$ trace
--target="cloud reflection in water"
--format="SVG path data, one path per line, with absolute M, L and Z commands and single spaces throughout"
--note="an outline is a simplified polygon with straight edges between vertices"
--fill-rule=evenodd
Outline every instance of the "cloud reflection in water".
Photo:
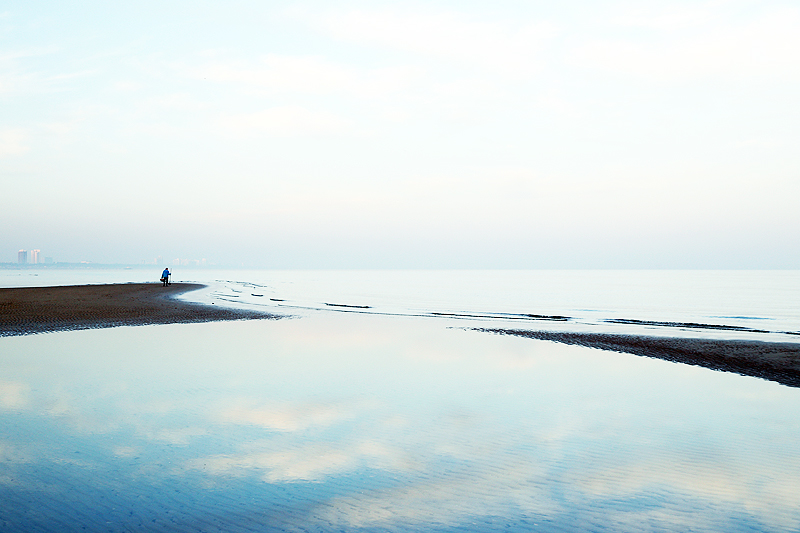
M 447 323 L 406 318 L 328 314 L 290 321 L 198 324 L 86 331 L 4 339 L 0 404 L 4 433 L 0 446 L 0 488 L 12 532 L 59 520 L 101 530 L 110 522 L 124 528 L 199 530 L 209 526 L 240 530 L 338 528 L 350 531 L 419 529 L 524 530 L 540 526 L 570 530 L 727 529 L 796 529 L 800 524 L 800 461 L 793 456 L 800 432 L 799 391 L 767 382 L 621 354 L 444 328 Z M 37 507 L 38 519 L 25 511 Z

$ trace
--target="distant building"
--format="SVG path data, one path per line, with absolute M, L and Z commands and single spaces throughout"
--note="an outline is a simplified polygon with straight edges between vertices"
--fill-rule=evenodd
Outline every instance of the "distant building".
M 37 264 L 43 261 L 41 260 L 40 255 L 40 250 L 38 249 L 33 249 L 35 250 L 31 250 L 31 254 L 30 261 L 33 264 Z
M 26 264 L 28 261 L 28 253 L 26 250 L 22 249 L 18 251 L 18 263 L 21 264 Z

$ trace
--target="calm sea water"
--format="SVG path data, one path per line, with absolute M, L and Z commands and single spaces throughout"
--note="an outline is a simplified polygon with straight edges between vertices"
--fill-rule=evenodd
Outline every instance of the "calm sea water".
M 665 531 L 788 531 L 800 529 L 800 391 L 766 381 L 633 356 L 468 330 L 488 324 L 529 328 L 646 332 L 651 334 L 799 340 L 783 332 L 800 332 L 798 272 L 219 272 L 175 271 L 175 280 L 207 282 L 208 288 L 186 296 L 209 304 L 268 309 L 294 317 L 282 320 L 155 326 L 79 331 L 0 339 L 0 531 Z M 144 281 L 160 272 L 128 271 L 0 271 L 0 286 Z M 616 319 L 741 327 L 739 331 L 607 322 Z M 521 316 L 530 314 L 568 317 L 559 321 Z
M 190 281 L 206 284 L 209 288 L 186 295 L 186 300 L 303 316 L 318 310 L 328 311 L 420 316 L 430 318 L 455 315 L 475 327 L 475 322 L 552 330 L 622 332 L 672 336 L 677 335 L 787 341 L 797 340 L 800 330 L 800 271 L 354 271 L 176 270 L 172 281 Z M 152 282 L 160 276 L 161 268 L 123 270 L 0 270 L 0 287 L 139 282 Z M 545 320 L 546 316 L 558 316 L 563 320 Z

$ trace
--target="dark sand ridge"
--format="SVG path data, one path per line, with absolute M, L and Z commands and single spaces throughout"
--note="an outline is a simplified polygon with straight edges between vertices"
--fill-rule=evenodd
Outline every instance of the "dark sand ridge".
M 140 283 L 136 284 L 118 284 L 20 288 L 0 288 L 0 337 L 60 331 L 142 325 L 203 322 L 229 320 L 281 318 L 280 316 L 254 311 L 228 309 L 176 300 L 174 296 L 204 287 L 199 284 L 177 283 L 164 287 L 159 283 Z
M 726 340 L 587 333 L 475 328 L 479 331 L 517 336 L 632 354 L 709 368 L 714 370 L 731 372 L 777 382 L 787 386 L 800 387 L 800 343 L 752 341 L 748 340 Z

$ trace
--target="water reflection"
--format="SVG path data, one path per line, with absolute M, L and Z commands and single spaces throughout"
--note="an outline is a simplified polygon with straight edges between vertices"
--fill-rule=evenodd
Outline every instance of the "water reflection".
M 800 524 L 800 462 L 794 453 L 800 432 L 799 391 L 768 382 L 626 355 L 447 328 L 447 322 L 376 316 L 321 314 L 296 320 L 198 324 L 96 330 L 0 339 L 3 357 L 0 361 L 0 488 L 4 528 L 10 531 L 73 529 L 80 525 L 92 530 L 249 531 L 331 529 L 354 531 L 425 529 L 442 531 L 559 529 L 568 531 L 796 529 Z

